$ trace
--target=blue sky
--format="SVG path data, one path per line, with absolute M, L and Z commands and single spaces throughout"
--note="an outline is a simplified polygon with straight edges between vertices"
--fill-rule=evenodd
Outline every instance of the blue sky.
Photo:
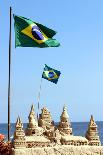
M 58 122 L 64 104 L 67 106 L 71 122 L 72 121 L 89 121 L 90 115 L 93 113 L 95 120 L 103 120 L 103 114 L 102 110 L 103 102 L 103 7 L 103 0 L 72 0 L 74 1 L 67 0 L 63 1 L 57 0 L 48 1 L 50 0 L 41 1 L 43 0 L 37 1 L 31 0 L 27 1 L 23 0 L 22 1 L 18 0 L 5 2 L 2 0 L 0 2 L 0 19 L 1 23 L 0 34 L 0 98 L 0 123 L 7 122 L 7 107 L 8 73 L 8 61 L 9 27 L 9 8 L 11 4 L 14 14 L 26 17 L 43 24 L 50 28 L 54 29 L 58 32 L 55 37 L 61 44 L 61 46 L 57 48 L 46 48 L 42 49 L 36 48 L 15 48 L 15 39 L 14 26 L 14 22 L 12 19 L 12 56 L 11 79 L 11 122 L 15 122 L 18 115 L 20 116 L 23 122 L 27 122 L 31 104 L 34 103 L 35 107 L 35 112 L 37 112 L 37 100 L 41 76 L 45 64 L 51 67 L 61 71 L 61 76 L 59 80 L 57 85 L 54 84 L 44 79 L 42 83 L 42 87 L 40 103 L 40 109 L 44 106 L 48 108 L 51 113 L 54 120 Z

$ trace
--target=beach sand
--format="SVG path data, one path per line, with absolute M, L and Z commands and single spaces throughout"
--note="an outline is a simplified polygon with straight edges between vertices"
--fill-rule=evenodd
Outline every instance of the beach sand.
M 103 146 L 69 146 L 71 145 L 67 146 L 62 145 L 62 146 L 49 147 L 37 148 L 26 148 L 22 149 L 24 148 L 14 149 L 12 151 L 12 155 L 103 155 Z

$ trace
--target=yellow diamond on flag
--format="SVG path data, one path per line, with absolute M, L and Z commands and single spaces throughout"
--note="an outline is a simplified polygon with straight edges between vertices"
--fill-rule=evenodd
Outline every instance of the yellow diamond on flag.
M 30 25 L 21 31 L 23 33 L 34 40 L 38 43 L 40 44 L 46 41 L 47 39 L 48 41 L 48 37 L 40 30 L 40 28 L 34 23 Z
M 44 71 L 44 73 L 48 79 L 49 80 L 57 79 L 58 77 L 58 75 L 52 70 L 48 70 L 50 71 Z

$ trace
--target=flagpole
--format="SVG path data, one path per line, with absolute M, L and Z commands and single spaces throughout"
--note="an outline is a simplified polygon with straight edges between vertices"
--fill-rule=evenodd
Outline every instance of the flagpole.
M 10 141 L 10 88 L 11 84 L 10 86 L 11 82 L 11 31 L 12 17 L 12 9 L 10 6 L 10 26 L 9 39 L 9 73 L 8 86 L 8 141 Z
M 41 88 L 42 84 L 42 78 L 41 78 L 39 90 L 38 97 L 38 109 L 37 115 L 37 119 L 39 119 L 39 115 L 38 114 L 39 114 L 40 104 L 40 100 L 41 90 L 42 86 Z

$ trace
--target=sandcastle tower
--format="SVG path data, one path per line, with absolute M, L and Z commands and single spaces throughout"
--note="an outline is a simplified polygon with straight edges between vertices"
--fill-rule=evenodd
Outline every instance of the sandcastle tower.
M 61 144 L 60 139 L 61 141 L 61 135 L 58 129 L 56 129 L 53 134 L 53 138 L 54 142 L 60 145 Z
M 38 125 L 38 124 L 35 117 L 34 109 L 34 105 L 32 105 L 31 108 L 29 116 L 28 115 L 29 122 L 27 126 L 26 133 L 27 136 L 39 135 L 42 134 L 43 130 L 44 129 L 39 128 Z
M 46 130 L 54 130 L 54 122 L 52 120 L 51 115 L 47 108 L 45 107 L 44 106 L 42 110 L 41 108 L 42 113 L 40 115 L 39 113 L 39 118 L 38 122 L 39 126 L 45 129 Z
M 23 125 L 21 121 L 20 117 L 17 118 L 16 126 L 15 129 L 16 127 L 14 134 L 14 138 L 13 142 L 14 148 L 21 148 L 21 147 L 25 148 L 26 147 L 25 134 L 23 129 Z
M 86 138 L 88 139 L 89 143 L 89 145 L 94 145 L 98 146 L 101 145 L 101 144 L 98 133 L 97 126 L 92 115 L 91 116 L 90 121 L 88 127 L 88 129 L 86 133 Z
M 73 135 L 72 134 L 72 130 L 71 125 L 67 111 L 67 109 L 65 105 L 63 108 L 63 111 L 60 117 L 60 121 L 58 127 L 59 130 L 61 134 Z

